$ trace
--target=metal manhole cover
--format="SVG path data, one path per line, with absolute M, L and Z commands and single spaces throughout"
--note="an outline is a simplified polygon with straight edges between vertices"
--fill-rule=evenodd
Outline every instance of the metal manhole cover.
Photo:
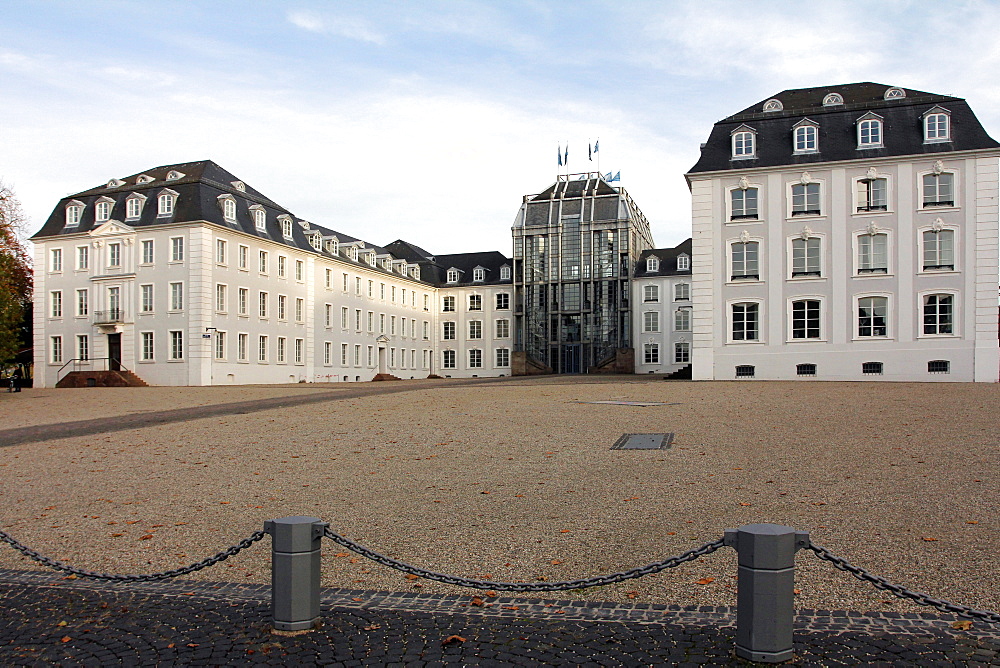
M 611 448 L 613 450 L 649 450 L 666 449 L 670 448 L 674 435 L 673 433 L 663 433 L 659 434 L 624 434 L 615 442 Z

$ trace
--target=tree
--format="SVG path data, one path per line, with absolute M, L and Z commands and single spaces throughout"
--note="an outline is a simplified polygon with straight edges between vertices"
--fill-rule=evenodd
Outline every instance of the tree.
M 17 198 L 9 188 L 0 181 L 0 363 L 10 361 L 21 347 L 23 338 L 23 318 L 30 308 L 32 289 L 32 271 L 28 254 L 22 238 L 26 230 L 26 221 Z

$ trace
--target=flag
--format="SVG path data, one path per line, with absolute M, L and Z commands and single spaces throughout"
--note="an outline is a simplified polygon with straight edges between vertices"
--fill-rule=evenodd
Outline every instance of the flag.
M 567 145 L 564 150 L 563 155 L 564 164 L 568 167 L 568 142 Z
M 613 182 L 620 181 L 620 172 L 619 170 L 611 180 Z
M 558 166 L 562 166 L 563 164 L 563 160 L 562 155 L 561 146 L 557 146 L 557 158 Z
M 593 149 L 594 153 L 597 153 L 599 150 L 599 140 L 598 140 L 594 143 L 594 147 Z
M 592 148 L 590 143 L 588 143 L 588 160 L 591 161 L 592 161 Z
M 608 182 L 610 182 L 612 179 L 612 174 L 613 173 L 609 172 L 604 176 L 604 180 Z

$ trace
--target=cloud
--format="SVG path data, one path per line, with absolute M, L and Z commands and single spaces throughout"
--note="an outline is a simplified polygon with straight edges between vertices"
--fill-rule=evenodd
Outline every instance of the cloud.
M 313 12 L 303 11 L 290 11 L 287 17 L 289 22 L 298 27 L 308 31 L 320 34 L 329 34 L 353 40 L 381 45 L 385 45 L 386 39 L 384 35 L 370 28 L 367 22 L 356 18 L 340 16 L 333 18 L 325 18 Z

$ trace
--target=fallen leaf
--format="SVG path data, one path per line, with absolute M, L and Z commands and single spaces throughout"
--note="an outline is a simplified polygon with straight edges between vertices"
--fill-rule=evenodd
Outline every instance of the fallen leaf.
M 742 506 L 751 506 L 751 503 L 747 502 L 740 502 L 739 505 Z
M 939 539 L 932 537 L 923 537 L 922 540 L 927 542 L 931 542 L 936 541 Z
M 351 601 L 359 602 L 364 601 L 362 600 L 364 599 L 355 597 L 351 599 L 353 600 Z
M 550 562 L 553 565 L 558 565 L 564 563 L 562 560 L 555 559 Z
M 350 556 L 350 553 L 346 552 L 340 552 L 333 555 L 336 557 L 346 557 Z
M 69 636 L 65 636 L 61 638 L 61 642 L 65 643 L 70 641 L 73 639 Z
M 562 529 L 564 530 L 560 530 L 560 533 L 568 533 L 571 531 L 567 529 Z
M 705 577 L 696 581 L 696 584 L 702 585 L 706 585 L 711 583 L 714 582 L 715 578 L 709 577 Z
M 445 646 L 455 643 L 463 643 L 467 640 L 465 638 L 457 635 L 451 635 L 446 638 L 442 641 L 442 645 Z
M 974 525 L 980 523 L 977 521 L 966 521 L 966 524 L 970 524 Z
M 371 624 L 373 625 L 363 627 L 363 630 L 367 631 L 371 631 L 380 629 L 382 625 L 376 624 Z
M 513 605 L 511 606 L 502 606 L 502 609 L 507 610 L 519 610 L 519 606 Z
M 60 621 L 57 625 L 57 626 L 62 627 L 66 626 L 69 624 L 65 621 Z
M 794 589 L 793 590 L 793 594 L 797 595 L 801 593 L 801 589 L 796 588 Z
M 200 645 L 196 643 L 188 643 L 186 646 L 192 648 L 197 647 Z
M 638 593 L 637 591 L 630 591 L 625 593 L 627 595 L 629 599 L 633 599 L 637 598 L 639 594 Z
M 418 579 L 418 576 L 413 574 L 408 574 L 404 577 L 408 580 L 414 580 Z
M 470 601 L 470 605 L 478 607 L 480 607 L 484 606 L 484 602 L 482 598 L 480 597 L 472 597 L 474 598 Z
M 153 535 L 151 534 L 146 534 L 142 536 L 137 540 L 148 540 L 153 538 Z
M 960 630 L 968 630 L 973 626 L 973 622 L 969 620 L 964 620 L 960 621 L 951 622 L 950 626 L 955 629 Z

